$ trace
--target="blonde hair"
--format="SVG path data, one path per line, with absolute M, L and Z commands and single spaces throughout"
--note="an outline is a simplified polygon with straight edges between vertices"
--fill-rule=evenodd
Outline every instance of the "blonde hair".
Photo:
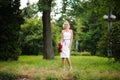
M 70 25 L 68 21 L 66 21 L 63 23 L 63 27 L 64 29 L 64 25 L 67 24 L 68 24 L 68 28 L 70 28 Z

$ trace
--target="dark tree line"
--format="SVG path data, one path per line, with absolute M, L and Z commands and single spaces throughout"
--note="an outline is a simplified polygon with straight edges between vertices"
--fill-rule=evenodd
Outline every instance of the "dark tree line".
M 19 32 L 21 23 L 23 22 L 23 18 L 20 15 L 20 10 L 19 8 L 20 4 L 20 0 L 0 0 L 0 60 L 17 60 L 19 55 L 21 54 L 20 45 Z
M 78 40 L 79 42 L 79 51 L 86 51 L 91 52 L 92 55 L 101 55 L 106 56 L 107 51 L 106 53 L 107 46 L 104 46 L 108 43 L 106 42 L 108 38 L 112 38 L 110 43 L 112 52 L 112 57 L 114 57 L 116 61 L 120 60 L 120 56 L 118 55 L 119 51 L 118 46 L 119 48 L 119 30 L 120 12 L 119 5 L 120 1 L 118 0 L 110 1 L 112 0 L 88 0 L 90 1 L 83 0 L 77 1 L 79 0 L 63 0 L 62 10 L 61 12 L 62 16 L 60 17 L 58 21 L 56 21 L 58 26 L 61 26 L 64 20 L 68 20 L 70 23 L 71 27 L 74 31 L 74 40 Z M 20 45 L 21 41 L 19 38 L 20 24 L 24 21 L 21 15 L 20 16 L 21 12 L 19 8 L 20 4 L 20 1 L 18 0 L 1 0 L 0 3 L 0 49 L 0 59 L 3 60 L 17 60 L 21 52 L 21 48 Z M 46 59 L 52 59 L 54 58 L 53 43 L 55 41 L 52 41 L 51 26 L 51 18 L 50 16 L 51 10 L 54 4 L 54 1 L 52 0 L 39 0 L 38 5 L 37 4 L 38 9 L 37 11 L 30 11 L 30 12 L 31 16 L 35 16 L 31 14 L 33 12 L 33 13 L 38 11 L 42 12 L 43 16 L 42 14 L 43 38 L 43 58 Z M 112 32 L 108 32 L 107 29 L 107 21 L 104 20 L 103 17 L 104 14 L 108 14 L 109 9 L 112 10 L 113 14 L 117 16 L 116 20 L 113 21 L 113 27 L 109 30 Z M 40 35 L 38 39 L 37 37 L 37 41 L 41 38 Z M 36 27 L 40 29 L 42 28 L 38 27 Z M 41 33 L 42 32 L 38 33 L 37 34 L 37 35 Z M 109 34 L 109 37 L 106 35 Z M 32 41 L 30 43 L 35 41 L 30 40 Z

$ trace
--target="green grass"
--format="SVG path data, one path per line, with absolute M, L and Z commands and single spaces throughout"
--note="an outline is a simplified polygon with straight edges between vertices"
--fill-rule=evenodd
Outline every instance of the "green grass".
M 73 70 L 71 71 L 68 70 L 68 66 L 66 62 L 65 66 L 66 64 L 66 70 L 64 71 L 61 67 L 61 61 L 59 56 L 55 56 L 55 59 L 53 60 L 44 60 L 43 61 L 42 56 L 20 56 L 18 61 L 14 61 L 0 62 L 0 72 L 12 73 L 17 75 L 21 75 L 25 77 L 30 78 L 30 80 L 62 80 L 64 79 L 71 80 L 69 79 L 74 80 L 120 80 L 120 75 L 119 77 L 120 71 L 120 64 L 119 62 L 115 62 L 112 60 L 109 61 L 107 58 L 94 56 L 71 56 L 72 66 L 73 66 Z

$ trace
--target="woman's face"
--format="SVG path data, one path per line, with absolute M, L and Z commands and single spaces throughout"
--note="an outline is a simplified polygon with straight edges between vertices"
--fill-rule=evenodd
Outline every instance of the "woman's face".
M 68 24 L 66 22 L 64 25 L 65 30 L 66 29 L 68 29 Z

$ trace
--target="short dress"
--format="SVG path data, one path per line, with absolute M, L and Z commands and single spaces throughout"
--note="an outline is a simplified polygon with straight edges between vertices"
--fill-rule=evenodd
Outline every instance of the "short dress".
M 70 47 L 69 49 L 71 35 L 70 31 L 68 32 L 63 32 L 63 39 L 61 45 L 62 43 L 62 52 L 60 53 L 60 57 L 63 58 L 69 58 L 70 56 Z

